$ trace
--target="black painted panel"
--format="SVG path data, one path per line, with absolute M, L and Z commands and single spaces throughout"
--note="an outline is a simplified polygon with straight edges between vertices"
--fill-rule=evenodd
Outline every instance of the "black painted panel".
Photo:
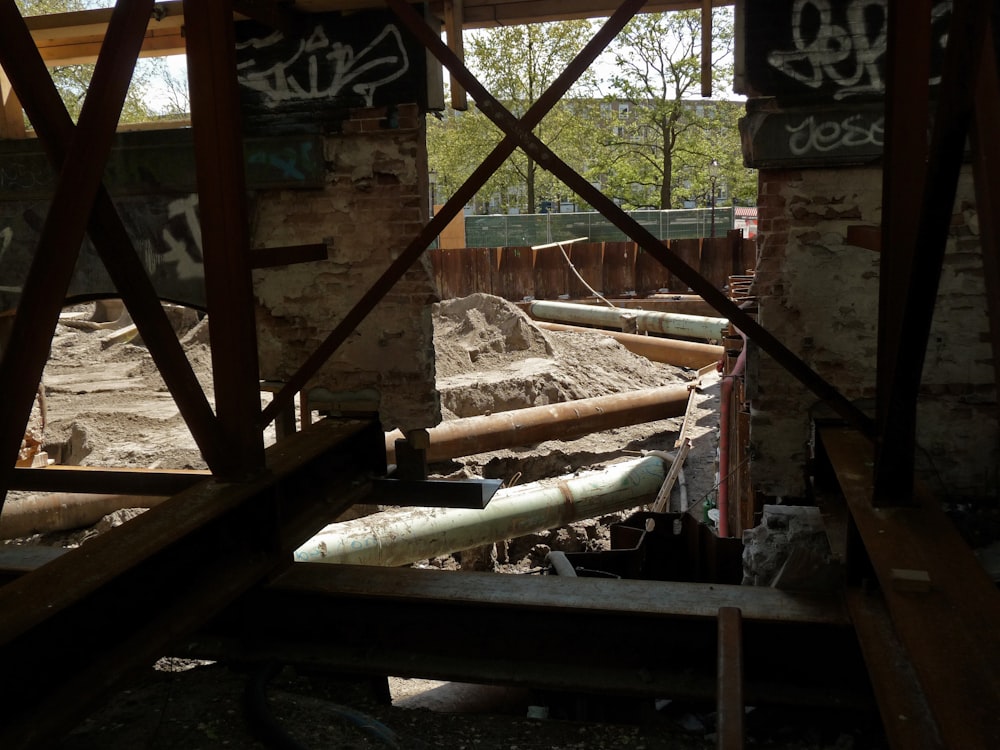
M 289 132 L 312 129 L 318 124 L 335 131 L 352 107 L 385 106 L 415 102 L 426 108 L 426 51 L 387 10 L 373 10 L 353 13 L 331 13 L 310 15 L 307 35 L 299 39 L 288 39 L 282 34 L 250 21 L 237 24 L 237 61 L 245 126 L 248 132 Z
M 754 96 L 776 96 L 787 102 L 842 102 L 881 98 L 884 92 L 886 37 L 886 0 L 746 0 L 746 62 L 748 82 Z M 931 50 L 932 85 L 936 82 L 940 72 L 951 7 L 950 0 L 941 0 L 933 5 Z

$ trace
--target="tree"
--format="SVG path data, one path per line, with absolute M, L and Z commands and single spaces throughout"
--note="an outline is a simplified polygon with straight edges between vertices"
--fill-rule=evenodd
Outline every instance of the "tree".
M 126 123 L 175 117 L 188 111 L 187 83 L 172 73 L 164 58 L 148 58 L 138 60 L 120 120 Z M 50 73 L 63 101 L 75 121 L 79 115 L 93 74 L 94 64 L 75 64 L 50 68 Z M 113 0 L 15 0 L 23 16 L 42 15 L 114 6 Z
M 517 117 L 522 117 L 593 35 L 589 21 L 564 22 L 501 27 L 470 34 L 466 44 L 467 64 L 487 89 Z M 467 112 L 446 111 L 438 121 L 430 121 L 428 131 L 429 162 L 443 191 L 450 194 L 462 183 L 502 137 L 502 133 L 474 106 Z M 529 212 L 536 211 L 543 196 L 555 201 L 567 192 L 527 154 L 518 149 L 501 167 L 480 193 L 485 202 L 504 208 L 511 206 L 526 207 Z M 584 130 L 588 117 L 582 110 L 589 106 L 584 95 L 593 82 L 593 75 L 589 74 L 575 87 L 576 97 L 559 103 L 532 132 L 568 162 L 582 169 L 586 148 Z
M 708 163 L 717 158 L 729 195 L 745 195 L 753 182 L 752 175 L 742 167 L 737 126 L 740 105 L 719 100 L 701 101 L 693 98 L 700 93 L 701 71 L 701 18 L 698 10 L 636 15 L 624 29 L 611 49 L 615 67 L 604 109 L 606 123 L 601 156 L 592 171 L 605 189 L 627 207 L 679 208 L 686 201 L 709 195 Z M 732 16 L 728 9 L 717 9 L 713 14 L 713 92 L 720 95 L 732 78 L 731 53 L 734 38 Z

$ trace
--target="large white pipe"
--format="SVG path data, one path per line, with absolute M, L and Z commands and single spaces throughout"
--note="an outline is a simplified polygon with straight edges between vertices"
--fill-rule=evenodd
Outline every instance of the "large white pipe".
M 393 509 L 358 519 L 330 525 L 295 551 L 294 558 L 300 562 L 343 563 L 383 566 L 399 566 L 539 531 L 561 527 L 573 522 L 635 507 L 655 496 L 665 477 L 664 462 L 655 456 L 614 464 L 604 470 L 584 472 L 566 479 L 546 480 L 499 491 L 484 510 L 412 508 Z
M 602 307 L 591 305 L 554 301 L 535 301 L 528 305 L 528 312 L 534 318 L 624 329 L 630 328 L 633 320 L 637 330 L 691 338 L 721 340 L 723 331 L 730 322 L 725 318 L 690 315 L 631 309 Z

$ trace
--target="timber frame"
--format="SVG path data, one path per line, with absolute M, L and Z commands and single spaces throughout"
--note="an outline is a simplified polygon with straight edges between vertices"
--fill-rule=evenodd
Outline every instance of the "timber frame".
M 150 473 L 141 484 L 153 495 L 168 487 L 173 499 L 84 549 L 71 552 L 0 588 L 0 662 L 20 679 L 0 684 L 0 705 L 7 707 L 0 732 L 3 747 L 40 747 L 84 716 L 102 698 L 180 639 L 189 637 L 245 591 L 261 595 L 264 580 L 291 567 L 289 550 L 312 533 L 331 510 L 361 501 L 384 464 L 377 424 L 319 425 L 265 452 L 262 433 L 514 148 L 522 148 L 596 208 L 831 407 L 848 424 L 847 434 L 824 433 L 851 514 L 850 528 L 885 595 L 848 590 L 848 609 L 863 646 L 890 739 L 896 748 L 1000 746 L 995 718 L 1000 712 L 1000 597 L 991 582 L 975 573 L 968 549 L 935 531 L 936 518 L 913 484 L 914 419 L 921 366 L 929 338 L 930 312 L 923 300 L 935 296 L 964 141 L 971 134 L 995 363 L 1000 363 L 1000 268 L 997 231 L 1000 98 L 995 40 L 1000 11 L 988 0 L 955 0 L 934 135 L 928 147 L 921 123 L 927 122 L 926 27 L 931 0 L 889 0 L 889 54 L 883 224 L 880 238 L 882 273 L 877 415 L 863 413 L 777 339 L 534 138 L 531 130 L 635 13 L 730 3 L 587 0 L 438 0 L 430 5 L 449 31 L 447 45 L 404 0 L 184 1 L 122 0 L 114 10 L 22 20 L 12 0 L 0 0 L 0 88 L 4 137 L 24 136 L 18 123 L 22 106 L 60 177 L 0 373 L 0 508 L 9 489 L 41 487 L 44 480 L 13 467 L 81 240 L 87 232 L 98 249 L 212 472 L 180 490 L 174 475 Z M 238 151 L 240 125 L 232 38 L 234 13 L 283 28 L 313 11 L 388 5 L 505 134 L 500 144 L 337 325 L 261 411 L 242 165 Z M 218 409 L 213 412 L 185 358 L 101 181 L 133 64 L 139 55 L 181 52 L 189 57 L 192 114 L 204 237 L 206 283 Z M 610 14 L 595 38 L 521 120 L 516 120 L 461 63 L 461 28 Z M 732 690 L 741 640 L 735 597 L 718 605 L 720 640 L 728 656 L 720 667 L 720 715 L 734 721 L 742 712 Z M 97 69 L 78 125 L 69 121 L 45 65 L 94 59 Z M 108 627 L 108 604 L 129 600 L 148 586 L 175 588 L 171 611 L 139 603 L 113 627 Z M 114 488 L 117 473 L 64 471 L 62 487 Z M 80 642 L 90 655 L 56 690 L 44 679 Z M 905 697 L 893 688 L 900 675 L 884 654 L 891 644 L 914 669 L 918 682 Z M 929 574 L 936 596 L 898 596 L 899 572 Z M 920 644 L 951 638 L 962 642 L 946 664 Z M 923 704 L 930 709 L 920 730 L 898 717 Z M 234 546 L 243 564 L 210 551 L 222 539 Z M 348 583 L 313 583 L 314 590 L 340 597 Z M 721 726 L 729 747 L 741 747 L 740 731 Z M 889 534 L 878 533 L 889 505 L 896 506 Z M 920 227 L 908 227 L 902 216 L 920 215 Z M 957 580 L 947 572 L 957 566 L 969 574 Z

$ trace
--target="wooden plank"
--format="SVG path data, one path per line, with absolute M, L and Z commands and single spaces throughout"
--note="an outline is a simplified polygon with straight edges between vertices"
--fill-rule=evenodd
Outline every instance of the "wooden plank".
M 464 63 L 464 37 L 463 33 L 464 21 L 464 0 L 444 0 L 443 12 L 444 18 L 446 37 L 449 48 L 455 53 L 456 58 Z M 460 111 L 468 110 L 468 99 L 466 91 L 459 82 L 452 77 L 450 82 L 451 98 L 451 105 L 453 109 Z
M 499 249 L 499 263 L 494 281 L 494 289 L 498 290 L 497 295 L 509 300 L 520 301 L 534 294 L 534 286 L 533 251 L 529 246 L 520 247 L 505 247 Z
M 933 719 L 913 667 L 894 632 L 884 603 L 878 592 L 865 592 L 851 587 L 845 597 L 871 679 L 887 738 L 893 750 L 944 750 L 937 726 Z
M 728 237 L 708 237 L 701 240 L 699 271 L 703 277 L 707 280 L 717 289 L 724 289 L 728 284 L 729 277 L 733 272 L 732 244 Z
M 842 428 L 823 428 L 820 437 L 879 582 L 897 636 L 913 664 L 946 748 L 1000 748 L 1000 650 L 996 623 L 1000 621 L 1000 592 L 934 499 L 920 494 L 916 506 L 876 508 L 872 504 L 871 443 L 856 432 Z M 900 586 L 898 571 L 923 571 L 929 576 L 929 588 L 917 594 Z
M 290 265 L 307 262 L 312 262 L 326 260 L 328 255 L 327 246 L 323 243 L 313 243 L 313 244 L 268 248 L 255 248 L 250 251 L 249 266 L 256 269 Z

